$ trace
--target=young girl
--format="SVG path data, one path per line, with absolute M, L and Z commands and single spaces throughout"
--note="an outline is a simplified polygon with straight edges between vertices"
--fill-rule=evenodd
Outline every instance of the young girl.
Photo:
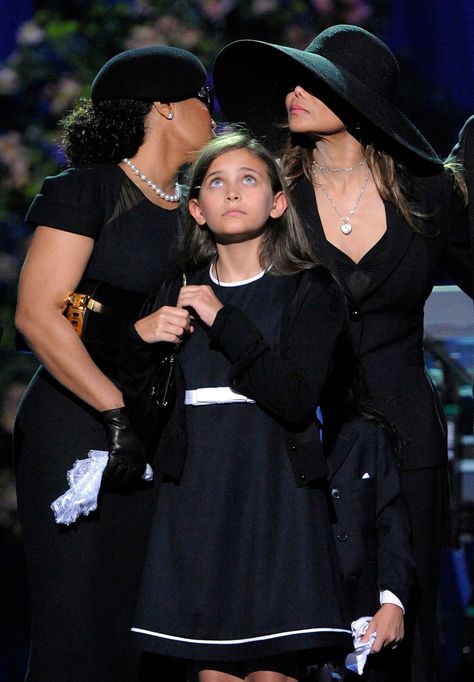
M 188 286 L 164 285 L 155 302 L 155 312 L 136 322 L 124 352 L 124 392 L 139 428 L 140 399 L 154 363 L 186 336 L 179 353 L 175 410 L 161 437 L 156 456 L 155 473 L 163 478 L 134 629 L 144 649 L 195 661 L 201 682 L 241 680 L 283 682 L 296 681 L 303 661 L 328 660 L 327 647 L 350 649 L 351 641 L 343 604 L 325 490 L 326 461 L 321 449 L 315 411 L 329 373 L 335 344 L 345 325 L 345 306 L 339 287 L 324 268 L 314 266 L 308 245 L 286 196 L 275 160 L 262 146 L 239 132 L 218 137 L 206 146 L 191 170 L 187 244 Z

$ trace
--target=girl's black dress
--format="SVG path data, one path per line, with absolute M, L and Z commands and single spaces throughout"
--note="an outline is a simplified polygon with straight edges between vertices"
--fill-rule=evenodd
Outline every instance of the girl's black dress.
M 349 645 L 348 624 L 343 618 L 339 578 L 324 485 L 321 481 L 298 487 L 286 448 L 284 415 L 267 408 L 263 393 L 271 403 L 272 372 L 248 373 L 256 402 L 185 406 L 188 446 L 180 482 L 164 480 L 159 494 L 140 599 L 133 629 L 145 649 L 187 659 L 233 661 L 259 658 L 325 646 Z M 198 284 L 209 284 L 226 307 L 232 304 L 259 330 L 266 343 L 268 356 L 280 352 L 290 363 L 316 371 L 303 351 L 297 358 L 280 346 L 281 328 L 292 277 L 267 275 L 246 282 L 223 286 L 212 281 L 207 272 L 199 278 Z M 201 388 L 228 386 L 231 363 L 228 359 L 222 334 L 218 339 L 209 337 L 207 328 L 199 325 L 182 347 L 180 359 L 187 391 Z M 328 280 L 323 287 L 319 282 L 300 310 L 301 331 L 307 319 L 309 335 L 317 319 L 324 335 L 324 324 L 327 320 L 327 345 L 334 343 L 337 324 L 341 330 L 344 314 L 340 305 L 330 313 L 335 285 Z M 332 351 L 327 349 L 317 356 L 323 383 Z
M 66 473 L 77 459 L 85 458 L 90 449 L 107 449 L 104 429 L 96 412 L 57 383 L 44 369 L 40 369 L 28 387 L 18 413 L 15 429 L 16 475 L 19 513 L 28 566 L 33 622 L 28 682 L 132 682 L 138 679 L 139 653 L 132 644 L 130 632 L 154 505 L 154 486 L 148 484 L 134 494 L 107 493 L 102 496 L 98 511 L 68 527 L 56 525 L 50 503 L 67 489 Z M 118 167 L 100 166 L 66 171 L 45 181 L 27 216 L 29 222 L 92 237 L 96 242 L 85 276 L 118 287 L 147 294 L 156 291 L 161 279 L 176 274 L 176 250 L 180 227 L 177 210 L 164 210 L 149 201 Z

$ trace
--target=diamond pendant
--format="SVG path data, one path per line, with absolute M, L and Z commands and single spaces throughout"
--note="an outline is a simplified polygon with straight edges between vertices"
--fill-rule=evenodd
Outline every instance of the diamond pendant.
M 345 222 L 344 220 L 340 226 L 340 228 L 341 232 L 345 235 L 349 235 L 352 231 L 352 226 L 346 219 Z

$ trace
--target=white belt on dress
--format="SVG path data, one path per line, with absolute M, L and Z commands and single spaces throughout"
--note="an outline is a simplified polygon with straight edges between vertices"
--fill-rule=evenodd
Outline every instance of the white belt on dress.
M 215 404 L 221 404 L 238 402 L 239 403 L 254 403 L 255 401 L 241 394 L 234 392 L 230 387 L 226 386 L 224 387 L 208 387 L 185 391 L 185 405 L 191 405 L 195 406 Z

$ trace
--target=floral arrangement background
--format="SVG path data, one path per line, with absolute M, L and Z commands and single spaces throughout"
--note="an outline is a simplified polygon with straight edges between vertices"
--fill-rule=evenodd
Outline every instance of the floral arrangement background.
M 79 97 L 88 96 L 90 82 L 101 65 L 114 54 L 129 48 L 159 43 L 175 45 L 193 51 L 210 70 L 216 54 L 228 42 L 241 38 L 254 38 L 304 49 L 316 34 L 328 26 L 338 23 L 358 24 L 383 37 L 393 0 L 86 0 L 33 0 L 34 11 L 29 19 L 18 27 L 15 49 L 0 65 L 0 320 L 5 326 L 0 351 L 0 599 L 2 606 L 0 633 L 8 633 L 0 638 L 0 679 L 11 681 L 23 679 L 28 644 L 27 603 L 24 573 L 20 550 L 11 458 L 11 443 L 14 417 L 19 400 L 37 364 L 32 356 L 16 351 L 13 321 L 18 275 L 32 231 L 23 221 L 26 211 L 46 175 L 53 175 L 67 164 L 58 139 L 57 123 L 72 107 Z M 398 56 L 403 76 L 399 101 L 404 109 L 442 153 L 448 153 L 453 136 L 469 113 L 456 110 L 446 93 L 425 83 L 402 54 Z

